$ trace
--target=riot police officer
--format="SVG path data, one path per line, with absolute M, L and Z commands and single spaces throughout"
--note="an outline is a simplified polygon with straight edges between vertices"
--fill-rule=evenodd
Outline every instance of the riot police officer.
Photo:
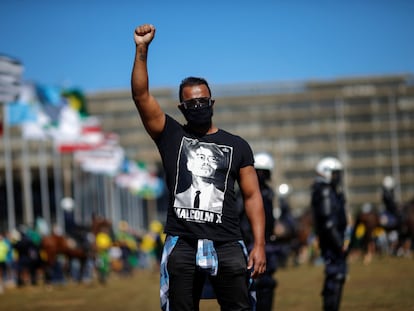
M 270 311 L 272 308 L 277 280 L 272 276 L 275 274 L 277 267 L 277 246 L 275 242 L 274 229 L 275 222 L 273 202 L 275 198 L 275 194 L 270 185 L 268 184 L 271 179 L 273 168 L 274 170 L 274 161 L 270 154 L 263 152 L 261 152 L 254 155 L 255 164 L 254 165 L 258 176 L 259 184 L 263 200 L 263 204 L 265 211 L 265 229 L 266 251 L 266 260 L 267 264 L 265 273 L 256 279 L 255 279 L 253 287 L 256 292 L 256 311 Z M 241 223 L 243 236 L 246 244 L 250 250 L 253 241 L 249 225 L 247 221 L 242 221 L 247 217 L 242 217 Z
M 343 165 L 337 158 L 331 157 L 321 159 L 316 167 L 316 171 L 317 175 L 312 186 L 311 195 L 311 205 L 314 217 L 315 229 L 318 236 L 321 253 L 325 263 L 325 278 L 322 292 L 323 302 L 323 310 L 339 310 L 342 292 L 347 272 L 346 251 L 344 245 L 345 234 L 347 227 L 347 219 L 345 207 L 345 197 L 341 187 L 341 180 L 343 173 Z
M 395 189 L 395 179 L 391 176 L 385 176 L 383 180 L 382 187 L 382 202 L 385 209 L 381 215 L 380 222 L 383 227 L 389 231 L 398 229 L 400 219 L 399 218 L 399 213 L 394 191 Z
M 274 242 L 278 245 L 277 264 L 278 267 L 286 267 L 288 263 L 289 257 L 293 251 L 294 243 L 297 232 L 297 224 L 295 219 L 291 211 L 289 200 L 290 195 L 292 190 L 290 186 L 285 183 L 281 183 L 277 189 L 278 203 L 279 203 L 276 209 L 276 213 L 274 213 L 276 221 L 274 231 L 276 241 Z

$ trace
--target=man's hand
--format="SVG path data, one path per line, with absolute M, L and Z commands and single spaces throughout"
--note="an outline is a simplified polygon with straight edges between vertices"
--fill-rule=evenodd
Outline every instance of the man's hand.
M 249 259 L 247 267 L 251 272 L 251 276 L 252 278 L 256 278 L 260 275 L 264 273 L 266 269 L 266 261 L 265 250 L 264 246 L 254 246 L 252 250 L 249 255 Z
M 154 26 L 150 24 L 145 24 L 140 26 L 139 26 L 135 29 L 134 38 L 136 45 L 144 44 L 148 46 L 150 44 L 154 37 L 155 33 L 156 30 Z

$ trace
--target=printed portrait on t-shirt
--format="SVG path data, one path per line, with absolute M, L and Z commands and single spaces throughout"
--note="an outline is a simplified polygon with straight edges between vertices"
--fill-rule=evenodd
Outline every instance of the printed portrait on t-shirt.
M 195 210 L 205 211 L 220 214 L 222 213 L 224 196 L 226 189 L 226 183 L 230 166 L 232 148 L 227 146 L 219 145 L 212 143 L 201 142 L 197 140 L 184 137 L 182 141 L 177 166 L 177 173 L 175 191 L 174 208 L 180 208 L 191 209 L 193 215 Z

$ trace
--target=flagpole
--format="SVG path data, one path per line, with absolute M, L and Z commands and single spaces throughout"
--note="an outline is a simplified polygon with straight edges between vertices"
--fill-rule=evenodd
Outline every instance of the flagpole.
M 104 191 L 103 186 L 104 188 L 104 183 L 103 174 L 99 173 L 98 174 L 94 174 L 96 177 L 96 188 L 97 192 L 96 193 L 98 205 L 98 214 L 102 216 L 106 217 L 105 213 L 104 198 L 104 194 L 101 192 Z
M 128 223 L 133 225 L 134 220 L 132 211 L 131 207 L 132 205 L 133 195 L 131 194 L 129 194 L 127 198 L 127 205 L 126 203 L 127 211 L 127 219 Z
M 21 146 L 22 160 L 21 164 L 22 170 L 23 188 L 24 202 L 24 216 L 23 222 L 28 225 L 34 225 L 33 208 L 32 192 L 31 181 L 31 170 L 29 161 L 29 157 L 27 147 L 27 142 L 21 138 Z
M 91 177 L 89 173 L 89 172 L 82 171 L 83 178 L 84 182 L 83 191 L 83 218 L 85 223 L 90 223 L 91 221 L 91 216 L 93 212 L 93 197 L 92 197 L 90 189 L 91 185 Z
M 46 222 L 50 226 L 51 224 L 50 211 L 49 188 L 48 181 L 47 162 L 45 150 L 45 140 L 39 140 L 38 151 L 39 171 L 40 177 L 41 193 L 42 215 Z
M 114 203 L 113 205 L 114 200 L 113 181 L 113 177 L 110 175 L 106 175 L 107 184 L 108 200 L 107 206 L 108 208 L 108 218 L 112 219 L 117 224 L 114 211 Z
M 120 220 L 127 220 L 126 215 L 125 217 L 126 200 L 127 190 L 125 188 L 121 188 L 120 191 L 120 206 L 119 204 L 120 210 Z
M 143 205 L 144 200 L 141 197 L 137 196 L 136 199 L 136 203 L 137 207 L 136 207 L 139 213 L 139 217 L 137 220 L 138 223 L 137 226 L 140 229 L 145 229 L 145 216 L 146 214 L 144 208 L 144 203 Z
M 56 222 L 59 227 L 63 229 L 63 215 L 62 210 L 60 204 L 60 202 L 62 198 L 62 187 L 61 182 L 62 184 L 61 163 L 61 157 L 56 145 L 55 145 L 53 149 L 53 160 L 54 166 L 53 164 L 54 176 L 54 184 L 55 202 Z
M 83 219 L 85 223 L 90 223 L 91 219 L 90 215 L 92 215 L 93 211 L 92 205 L 93 203 L 93 199 L 91 196 L 90 186 L 91 182 L 90 174 L 88 172 L 82 171 L 81 170 L 83 177 L 83 196 L 82 204 L 83 208 L 82 211 Z
M 140 199 L 137 195 L 136 197 L 135 195 L 133 204 L 131 207 L 133 211 L 134 215 L 134 227 L 137 231 L 137 229 L 142 229 L 140 225 L 140 215 L 138 207 L 139 207 L 140 203 Z
M 14 195 L 13 176 L 13 164 L 11 158 L 11 154 L 10 133 L 9 126 L 7 118 L 6 106 L 7 105 L 3 104 L 4 131 L 3 137 L 4 143 L 5 169 L 6 179 L 7 205 L 8 225 L 8 229 L 10 233 L 16 226 L 15 205 Z
M 104 191 L 103 195 L 104 201 L 103 200 L 105 218 L 110 218 L 111 216 L 111 212 L 110 208 L 111 204 L 111 198 L 110 187 L 109 178 L 107 174 L 102 173 L 103 182 L 103 186 L 102 188 Z
M 390 140 L 391 153 L 392 173 L 393 176 L 397 182 L 395 192 L 397 201 L 400 202 L 402 197 L 401 192 L 401 179 L 400 165 L 399 158 L 400 160 L 399 152 L 398 135 L 397 120 L 398 122 L 396 109 L 397 101 L 397 96 L 390 91 L 388 98 L 389 120 L 390 120 L 389 124 Z
M 72 172 L 73 180 L 73 197 L 75 201 L 75 205 L 74 216 L 76 223 L 81 223 L 81 218 L 80 214 L 81 210 L 81 191 L 82 183 L 79 171 L 80 164 L 73 157 L 73 174 Z
M 113 193 L 112 205 L 113 203 L 112 209 L 113 215 L 113 219 L 115 219 L 116 223 L 119 223 L 121 219 L 120 214 L 121 210 L 120 212 L 121 203 L 120 198 L 121 191 L 120 187 L 117 186 L 115 182 L 114 181 L 112 189 Z

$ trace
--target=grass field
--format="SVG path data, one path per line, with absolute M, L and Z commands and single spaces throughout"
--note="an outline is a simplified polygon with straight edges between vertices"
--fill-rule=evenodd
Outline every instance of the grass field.
M 8 289 L 0 297 L 0 311 L 22 310 L 45 311 L 55 310 L 64 311 L 73 310 L 82 311 L 86 310 L 101 311 L 111 310 L 134 311 L 160 310 L 158 297 L 159 289 L 159 277 L 158 272 L 144 271 L 137 271 L 131 278 L 122 278 L 112 275 L 107 285 L 103 286 L 95 282 L 88 284 L 77 285 L 70 283 L 66 285 L 49 288 L 43 285 Z M 358 261 L 351 263 L 349 277 L 345 286 L 341 310 L 359 311 L 366 310 L 414 310 L 414 259 L 384 257 L 386 258 L 377 258 L 369 265 L 365 265 Z M 304 311 L 321 310 L 321 300 L 319 295 L 323 280 L 323 266 L 305 266 L 291 267 L 278 271 L 276 275 L 279 283 L 276 293 L 274 310 L 293 311 Z M 213 300 L 202 300 L 201 305 L 201 310 L 208 311 L 219 310 L 217 303 Z

